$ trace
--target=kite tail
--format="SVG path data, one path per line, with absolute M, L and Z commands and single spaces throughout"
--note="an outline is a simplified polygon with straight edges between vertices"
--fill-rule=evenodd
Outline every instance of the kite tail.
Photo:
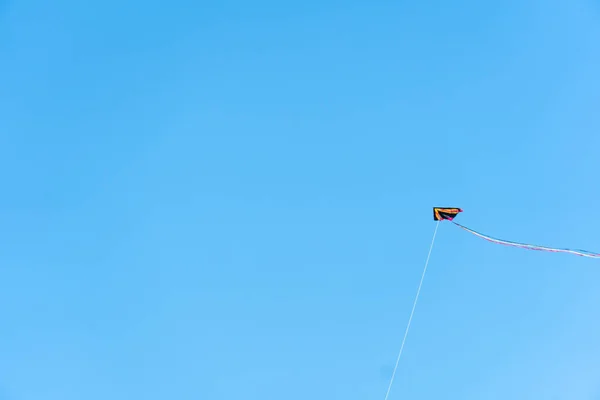
M 562 253 L 568 253 L 573 254 L 584 257 L 595 258 L 600 258 L 600 254 L 591 252 L 584 250 L 568 249 L 554 248 L 530 244 L 521 243 L 515 242 L 494 238 L 471 229 L 464 226 L 454 221 L 450 221 L 455 225 L 468 232 L 474 235 L 484 239 L 491 242 L 508 246 L 517 247 L 532 250 L 551 252 Z

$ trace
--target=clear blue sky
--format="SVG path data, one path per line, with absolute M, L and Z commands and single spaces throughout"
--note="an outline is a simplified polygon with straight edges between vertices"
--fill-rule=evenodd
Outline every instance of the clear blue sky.
M 383 399 L 434 229 L 430 207 L 437 205 L 463 207 L 460 223 L 505 239 L 600 251 L 597 228 L 600 158 L 600 5 L 590 0 L 514 0 L 484 5 L 479 1 L 430 2 L 330 0 L 287 3 L 273 1 L 165 2 L 0 0 L 0 241 L 0 400 L 154 400 Z M 441 227 L 390 400 L 600 399 L 600 264 L 596 260 L 496 246 L 444 223 Z

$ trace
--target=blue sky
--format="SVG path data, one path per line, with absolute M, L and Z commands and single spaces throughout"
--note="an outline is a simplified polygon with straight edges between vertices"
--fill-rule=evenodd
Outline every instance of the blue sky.
M 494 236 L 545 245 L 600 250 L 596 226 L 600 136 L 600 7 L 597 2 L 577 0 L 483 2 L 309 1 L 291 4 L 271 1 L 165 2 L 0 0 L 0 211 L 2 248 L 0 260 L 0 400 L 243 399 L 383 399 L 434 229 L 431 206 L 462 206 L 461 223 Z M 600 325 L 598 318 L 600 266 L 595 260 L 495 246 L 444 223 L 440 228 L 419 303 L 390 399 L 569 399 L 600 399 Z

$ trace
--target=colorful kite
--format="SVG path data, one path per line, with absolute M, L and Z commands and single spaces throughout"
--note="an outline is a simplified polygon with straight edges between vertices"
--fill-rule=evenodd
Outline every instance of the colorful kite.
M 555 248 L 509 241 L 495 238 L 478 232 L 455 222 L 454 218 L 464 210 L 459 208 L 439 207 L 433 207 L 433 214 L 434 220 L 438 222 L 435 229 L 427 257 L 413 304 L 412 309 L 396 361 L 384 400 L 387 400 L 392 386 L 409 331 L 423 282 L 429 262 L 430 257 L 434 244 L 438 228 L 440 222 L 445 220 L 449 221 L 460 228 L 476 236 L 494 243 L 526 249 L 551 252 L 568 253 L 591 258 L 600 258 L 600 254 L 582 250 L 578 250 Z
M 433 210 L 434 221 L 448 220 L 452 221 L 458 214 L 462 212 L 462 209 L 458 208 L 450 208 L 438 207 L 434 207 Z
M 580 256 L 592 258 L 600 258 L 600 254 L 591 252 L 584 250 L 572 249 L 554 248 L 543 246 L 515 242 L 499 239 L 486 235 L 464 226 L 454 221 L 453 220 L 456 215 L 463 211 L 458 208 L 446 208 L 434 207 L 433 210 L 434 216 L 434 220 L 439 221 L 444 220 L 448 220 L 462 229 L 476 236 L 491 242 L 504 245 L 532 250 L 552 252 L 563 253 L 568 253 Z

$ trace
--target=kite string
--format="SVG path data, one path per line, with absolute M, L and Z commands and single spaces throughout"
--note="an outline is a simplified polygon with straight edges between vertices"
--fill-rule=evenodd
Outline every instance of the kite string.
M 415 310 L 419 297 L 421 289 L 427 269 L 434 244 L 437 232 L 439 225 L 439 220 L 436 225 L 431 243 L 428 254 L 422 274 L 421 278 L 415 298 L 413 304 L 411 312 L 401 345 L 400 350 L 397 357 L 395 365 L 389 384 L 388 388 L 386 393 L 385 400 L 387 400 L 394 380 L 399 363 L 410 327 Z

